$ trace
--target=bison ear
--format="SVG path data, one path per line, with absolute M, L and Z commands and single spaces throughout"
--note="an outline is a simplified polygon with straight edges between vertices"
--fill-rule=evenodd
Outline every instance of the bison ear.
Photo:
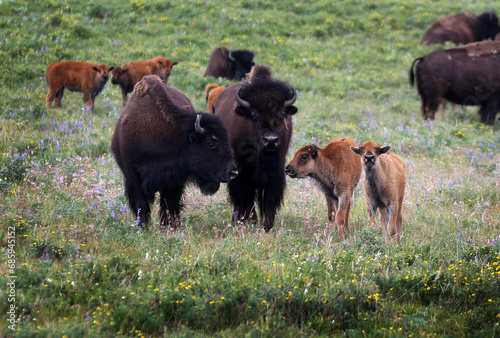
M 289 116 L 296 114 L 298 110 L 295 106 L 291 105 L 293 106 L 289 106 L 285 108 L 287 115 L 291 115 Z
M 128 68 L 126 68 L 122 70 L 122 74 L 128 73 L 127 72 L 131 69 Z
M 318 151 L 316 148 L 312 151 L 311 155 L 312 159 L 316 159 L 318 155 Z
M 173 62 L 172 65 L 173 66 L 177 65 L 179 63 L 177 62 Z
M 92 70 L 93 70 L 97 72 L 100 72 L 100 69 L 94 66 L 93 65 Z
M 388 152 L 389 151 L 391 147 L 389 146 L 384 147 L 380 148 L 379 153 L 379 154 L 383 154 Z
M 358 148 L 351 146 L 350 148 L 353 153 L 356 154 L 361 155 L 361 151 L 360 148 Z
M 112 67 L 109 67 L 108 71 L 112 71 L 116 68 L 114 66 L 110 66 Z

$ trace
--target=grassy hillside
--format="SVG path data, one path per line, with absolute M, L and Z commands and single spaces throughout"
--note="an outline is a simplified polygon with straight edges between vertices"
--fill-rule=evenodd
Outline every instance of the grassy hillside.
M 36 337 L 204 335 L 231 336 L 432 336 L 500 336 L 500 125 L 480 125 L 476 107 L 447 107 L 446 116 L 433 121 L 422 121 L 416 88 L 408 85 L 408 71 L 413 60 L 443 46 L 423 46 L 418 42 L 429 25 L 441 15 L 466 10 L 478 13 L 500 8 L 493 0 L 471 3 L 423 1 L 414 2 L 357 0 L 353 1 L 190 0 L 168 1 L 117 0 L 105 1 L 0 1 L 0 198 L 1 241 L 0 331 L 7 336 Z M 45 110 L 46 85 L 45 70 L 50 63 L 62 60 L 86 61 L 118 66 L 127 62 L 162 55 L 178 62 L 168 83 L 186 93 L 197 110 L 205 110 L 204 88 L 208 83 L 229 84 L 228 80 L 203 78 L 211 50 L 219 45 L 255 51 L 257 63 L 270 66 L 275 77 L 290 82 L 299 93 L 289 160 L 302 145 L 315 143 L 322 147 L 334 137 L 349 137 L 358 142 L 371 140 L 391 147 L 406 163 L 407 183 L 403 214 L 402 245 L 382 244 L 382 229 L 370 226 L 361 182 L 357 188 L 350 218 L 352 239 L 340 242 L 335 228 L 328 225 L 324 197 L 311 180 L 288 180 L 285 201 L 272 231 L 266 235 L 259 225 L 230 222 L 232 210 L 224 186 L 215 196 L 202 196 L 194 186 L 187 189 L 181 228 L 171 232 L 160 228 L 156 214 L 148 231 L 138 231 L 123 192 L 123 177 L 108 149 L 115 125 L 122 110 L 120 89 L 109 82 L 96 100 L 94 113 L 85 109 L 81 93 L 65 92 L 62 109 Z

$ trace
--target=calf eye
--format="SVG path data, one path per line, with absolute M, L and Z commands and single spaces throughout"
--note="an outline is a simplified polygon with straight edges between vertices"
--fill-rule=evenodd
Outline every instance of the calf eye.
M 309 154 L 303 154 L 300 156 L 300 160 L 305 161 L 307 161 L 309 156 L 307 155 Z

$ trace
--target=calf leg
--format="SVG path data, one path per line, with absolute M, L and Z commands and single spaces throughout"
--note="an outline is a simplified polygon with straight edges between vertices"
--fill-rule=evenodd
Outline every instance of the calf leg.
M 122 91 L 122 103 L 123 107 L 125 107 L 127 103 L 128 98 L 128 94 L 122 87 L 121 93 Z
M 331 198 L 327 197 L 326 196 L 326 200 L 328 212 L 328 217 L 329 223 L 333 224 L 335 222 L 337 207 L 337 201 Z
M 346 229 L 349 236 L 350 236 L 350 231 L 348 223 L 348 215 L 350 208 L 350 203 L 349 199 L 344 196 L 340 196 L 339 199 L 338 204 L 338 208 L 335 221 L 338 229 L 339 236 L 342 241 L 345 240 L 344 232 L 344 228 Z
M 56 107 L 59 108 L 63 107 L 61 103 L 64 92 L 64 87 L 62 87 L 58 89 L 55 96 Z

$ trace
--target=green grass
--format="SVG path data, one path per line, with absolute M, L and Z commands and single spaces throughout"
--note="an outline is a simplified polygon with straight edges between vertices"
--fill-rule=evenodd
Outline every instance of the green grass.
M 1 335 L 25 337 L 134 336 L 376 336 L 500 336 L 500 127 L 480 125 L 476 107 L 458 107 L 432 122 L 422 120 L 416 88 L 408 85 L 408 71 L 413 59 L 443 46 L 426 47 L 418 43 L 426 28 L 439 16 L 464 10 L 500 12 L 496 4 L 482 1 L 466 6 L 456 2 L 340 1 L 195 1 L 41 1 L 0 1 L 0 126 L 0 189 L 1 241 L 0 290 Z M 357 187 L 350 217 L 352 239 L 341 242 L 335 229 L 328 225 L 324 197 L 310 180 L 289 180 L 284 203 L 272 231 L 266 235 L 259 225 L 230 222 L 232 212 L 225 187 L 213 196 L 204 196 L 194 187 L 187 188 L 181 228 L 172 233 L 161 230 L 156 214 L 148 231 L 138 231 L 123 192 L 123 178 L 108 148 L 121 109 L 121 91 L 109 82 L 97 99 L 95 112 L 85 111 L 81 93 L 65 93 L 62 110 L 45 110 L 46 83 L 45 70 L 50 63 L 62 60 L 90 61 L 118 66 L 130 61 L 162 55 L 178 62 L 168 83 L 186 93 L 197 110 L 205 110 L 204 87 L 209 83 L 227 84 L 227 80 L 202 77 L 212 49 L 220 45 L 256 51 L 256 63 L 270 66 L 275 77 L 290 82 L 299 92 L 289 159 L 299 147 L 313 142 L 323 147 L 333 137 L 349 137 L 359 142 L 371 140 L 390 146 L 406 162 L 407 184 L 403 212 L 402 245 L 382 244 L 382 230 L 370 226 L 361 184 Z M 15 331 L 9 329 L 8 314 L 10 304 L 16 304 Z M 15 301 L 9 301 L 8 276 L 15 275 Z M 15 249 L 15 269 L 9 270 L 9 254 Z M 14 247 L 9 246 L 9 231 L 16 233 Z

